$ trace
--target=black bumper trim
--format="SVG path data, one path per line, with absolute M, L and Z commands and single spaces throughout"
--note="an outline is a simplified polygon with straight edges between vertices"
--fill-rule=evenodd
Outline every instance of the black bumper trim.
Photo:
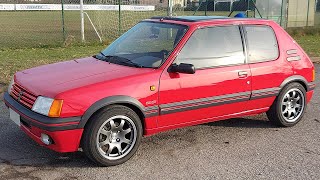
M 316 85 L 316 83 L 314 82 L 309 82 L 308 85 L 308 91 L 311 91 L 315 89 Z
M 25 107 L 19 103 L 15 100 L 6 92 L 4 95 L 4 101 L 7 106 L 12 109 L 16 111 L 21 116 L 21 120 L 29 124 L 42 129 L 52 131 L 65 130 L 76 129 L 81 119 L 81 117 L 61 118 L 51 118 L 37 113 Z
M 78 129 L 78 124 L 67 125 L 57 126 L 47 126 L 43 124 L 36 123 L 22 116 L 21 115 L 20 120 L 22 125 L 30 129 L 30 125 L 41 129 L 44 130 L 52 132 L 57 131 L 62 131 L 69 130 Z

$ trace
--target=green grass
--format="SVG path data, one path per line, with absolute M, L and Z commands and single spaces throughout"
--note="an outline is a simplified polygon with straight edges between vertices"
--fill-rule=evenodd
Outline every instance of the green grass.
M 60 46 L 64 43 L 63 40 L 62 21 L 61 12 L 57 11 L 32 11 L 34 12 L 22 11 L 12 12 L 0 11 L 0 40 L 1 38 L 0 48 L 42 47 L 55 47 Z M 118 13 L 114 11 L 89 11 L 87 12 L 104 40 L 115 39 L 119 34 Z M 81 37 L 80 30 L 80 13 L 77 11 L 65 11 L 65 23 L 66 35 L 69 43 L 79 42 Z M 124 32 L 139 21 L 143 19 L 151 17 L 157 14 L 164 15 L 165 11 L 161 12 L 144 12 L 134 13 L 122 12 L 121 33 Z M 85 20 L 85 31 L 86 41 L 93 42 L 97 42 L 99 40 L 87 18 Z
M 4 11 L 0 11 L 0 37 L 1 41 L 0 45 L 0 49 L 6 48 L 37 47 L 57 47 L 63 45 L 64 41 L 62 27 L 62 14 L 58 11 L 16 11 L 12 12 Z M 119 36 L 119 17 L 117 11 L 87 11 L 94 24 L 105 41 L 109 41 Z M 120 34 L 124 32 L 141 20 L 149 18 L 153 16 L 164 16 L 168 13 L 165 10 L 163 11 L 134 12 L 126 11 L 121 12 Z M 65 27 L 68 44 L 76 43 L 80 41 L 80 15 L 79 11 L 65 11 Z M 90 42 L 97 42 L 99 40 L 86 16 L 85 19 L 85 32 L 86 40 Z M 208 15 L 215 15 L 226 16 L 230 13 L 226 11 L 224 12 L 208 12 Z M 193 11 L 177 12 L 178 15 L 193 15 Z M 204 15 L 204 12 L 197 12 L 197 15 Z
M 302 36 L 294 36 L 294 38 L 302 47 L 307 53 L 310 57 L 320 57 L 320 35 L 306 35 Z
M 71 59 L 90 56 L 96 54 L 107 46 L 101 45 L 93 45 L 91 46 L 77 46 L 65 48 L 58 47 L 56 48 L 36 48 L 18 49 L 14 49 L 0 50 L 0 85 L 7 85 L 10 79 L 15 72 L 37 66 L 41 65 L 48 64 Z M 1 88 L 0 91 L 1 94 Z
M 64 43 L 62 27 L 62 15 L 60 11 L 0 11 L 0 49 L 7 48 L 17 48 L 40 47 L 61 47 Z M 109 41 L 116 38 L 119 34 L 119 26 L 118 11 L 87 11 L 94 24 L 105 41 Z M 166 10 L 161 11 L 135 12 L 126 11 L 122 11 L 121 14 L 120 34 L 124 32 L 138 22 L 143 19 L 149 18 L 153 16 L 163 16 L 167 14 Z M 65 11 L 65 25 L 67 40 L 66 44 L 68 45 L 76 43 L 80 41 L 80 13 L 77 11 Z M 85 34 L 87 42 L 98 42 L 98 38 L 87 18 L 85 16 Z M 209 11 L 207 15 L 227 16 L 230 13 L 227 11 L 219 11 L 215 12 Z M 193 15 L 194 11 L 177 11 L 176 15 Z M 320 13 L 317 13 L 316 18 L 316 23 L 320 29 Z M 204 15 L 204 11 L 196 12 L 196 15 Z

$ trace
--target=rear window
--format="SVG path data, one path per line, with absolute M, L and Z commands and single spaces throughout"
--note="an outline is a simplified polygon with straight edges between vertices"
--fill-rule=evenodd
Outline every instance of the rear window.
M 249 25 L 251 26 L 245 26 L 248 48 L 248 59 L 250 63 L 254 63 L 259 62 L 274 60 L 278 58 L 279 54 L 278 44 L 276 39 L 275 34 L 272 28 L 268 26 L 253 26 Z

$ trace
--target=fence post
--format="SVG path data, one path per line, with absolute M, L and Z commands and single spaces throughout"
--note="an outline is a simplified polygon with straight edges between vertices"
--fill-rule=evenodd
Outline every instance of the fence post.
M 283 20 L 283 9 L 284 5 L 283 7 L 284 3 L 284 0 L 282 0 L 281 5 L 280 19 L 280 26 L 284 27 L 283 26 L 282 24 Z
M 62 25 L 63 37 L 64 43 L 66 41 L 66 37 L 65 24 L 64 8 L 64 0 L 61 0 L 62 12 L 61 11 Z
M 205 12 L 205 16 L 207 16 L 208 6 L 208 0 L 206 0 Z
M 247 17 L 249 17 L 250 4 L 250 0 L 247 0 L 248 4 L 247 2 Z
M 173 0 L 169 0 L 169 15 L 170 17 L 173 16 Z
M 84 32 L 85 34 L 84 25 L 84 20 L 83 5 L 83 0 L 80 0 L 80 13 L 81 17 L 80 15 L 81 19 L 81 38 L 82 42 L 85 42 L 85 37 Z
M 307 8 L 308 8 L 307 12 L 307 16 L 306 27 L 308 27 L 309 23 L 309 18 L 310 4 L 310 0 L 308 0 L 308 4 Z
M 118 28 L 118 34 L 120 37 L 121 33 L 121 0 L 118 0 L 118 23 L 119 21 Z

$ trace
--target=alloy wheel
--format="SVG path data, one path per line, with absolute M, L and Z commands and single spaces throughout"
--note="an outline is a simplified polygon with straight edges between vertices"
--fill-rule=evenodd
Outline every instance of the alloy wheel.
M 295 88 L 290 90 L 283 96 L 281 106 L 282 117 L 288 122 L 294 122 L 299 119 L 299 118 L 303 112 L 305 107 L 305 98 L 303 93 L 299 89 Z
M 117 160 L 122 158 L 128 154 L 132 149 L 136 143 L 137 135 L 137 129 L 133 121 L 129 117 L 121 115 L 117 115 L 112 117 L 105 121 L 99 129 L 97 136 L 96 145 L 98 149 L 100 154 L 105 158 L 111 160 Z

